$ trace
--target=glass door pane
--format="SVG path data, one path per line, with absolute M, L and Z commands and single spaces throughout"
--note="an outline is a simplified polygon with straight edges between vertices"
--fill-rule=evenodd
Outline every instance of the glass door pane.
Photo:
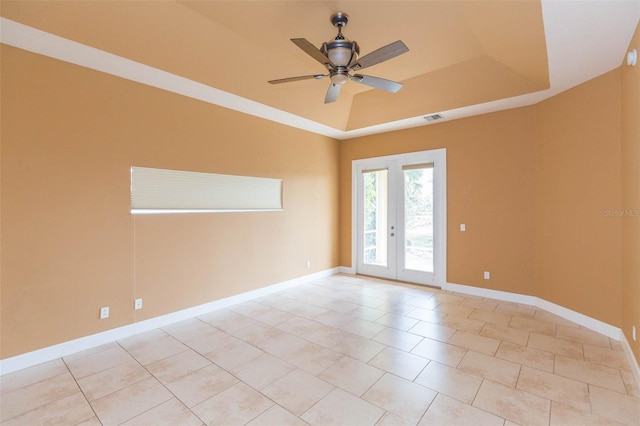
M 403 166 L 404 184 L 404 242 L 403 246 L 404 254 L 404 269 L 434 273 L 434 247 L 433 242 L 434 238 L 433 213 L 433 164 Z
M 357 273 L 419 284 L 442 286 L 446 281 L 446 151 L 441 149 L 390 156 L 357 160 L 352 163 L 354 196 L 353 237 L 353 257 Z
M 363 222 L 364 227 L 363 238 L 363 263 L 368 265 L 387 266 L 388 262 L 388 243 L 387 239 L 388 207 L 388 171 L 385 169 L 381 170 L 369 171 L 363 171 Z

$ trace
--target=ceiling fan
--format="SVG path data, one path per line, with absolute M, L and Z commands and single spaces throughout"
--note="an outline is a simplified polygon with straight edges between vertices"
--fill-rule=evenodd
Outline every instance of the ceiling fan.
M 359 51 L 359 45 L 354 41 L 347 40 L 342 33 L 342 28 L 348 24 L 348 16 L 341 11 L 331 16 L 331 23 L 338 28 L 338 34 L 330 41 L 322 44 L 320 49 L 316 48 L 313 44 L 303 38 L 295 38 L 290 40 L 310 56 L 319 62 L 327 68 L 329 74 L 317 74 L 285 78 L 268 81 L 272 84 L 277 84 L 308 79 L 321 79 L 328 76 L 331 82 L 325 97 L 325 103 L 335 102 L 340 92 L 341 86 L 349 80 L 383 90 L 394 93 L 404 86 L 400 83 L 376 77 L 352 73 L 377 64 L 393 58 L 409 50 L 405 44 L 399 40 L 382 47 L 358 59 Z

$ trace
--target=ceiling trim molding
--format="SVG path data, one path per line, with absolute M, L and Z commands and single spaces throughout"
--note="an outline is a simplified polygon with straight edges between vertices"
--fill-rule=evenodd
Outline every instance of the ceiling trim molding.
M 5 18 L 0 17 L 0 43 L 18 48 L 136 82 L 251 115 L 326 136 L 339 139 L 344 132 L 299 116 L 247 99 L 165 71 L 149 66 L 64 38 L 28 26 Z
M 0 42 L 4 44 L 185 96 L 205 102 L 303 130 L 340 140 L 434 124 L 457 119 L 535 104 L 579 84 L 619 67 L 623 60 L 629 42 L 640 19 L 640 1 L 626 0 L 591 2 L 543 0 L 542 7 L 548 56 L 550 89 L 523 95 L 445 111 L 426 111 L 419 116 L 353 130 L 345 131 L 238 96 L 192 80 L 61 37 L 34 28 L 8 19 L 0 17 Z M 440 113 L 444 118 L 434 123 L 428 122 L 423 116 Z

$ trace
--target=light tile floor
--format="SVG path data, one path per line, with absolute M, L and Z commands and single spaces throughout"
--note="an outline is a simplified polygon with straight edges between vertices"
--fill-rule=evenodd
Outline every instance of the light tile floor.
M 195 318 L 0 377 L 0 424 L 131 425 L 191 424 L 254 425 L 560 425 L 613 424 L 640 425 L 640 392 L 619 343 L 545 311 L 521 305 L 445 292 L 435 289 L 347 275 L 337 275 Z

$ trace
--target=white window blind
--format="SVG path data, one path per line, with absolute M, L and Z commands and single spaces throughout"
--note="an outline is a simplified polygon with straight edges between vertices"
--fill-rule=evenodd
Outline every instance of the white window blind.
M 403 171 L 410 170 L 423 169 L 434 168 L 434 163 L 424 163 L 422 164 L 415 164 L 403 165 L 402 168 Z
M 282 211 L 282 179 L 228 175 L 138 167 L 131 167 L 131 214 L 187 213 L 194 212 L 232 212 L 255 211 Z

